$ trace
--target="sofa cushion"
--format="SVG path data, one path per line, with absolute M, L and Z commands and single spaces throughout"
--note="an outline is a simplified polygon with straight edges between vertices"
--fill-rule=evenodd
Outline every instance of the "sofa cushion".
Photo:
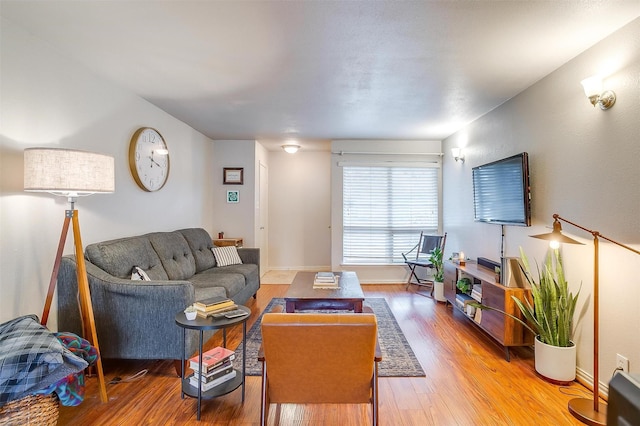
M 197 301 L 209 299 L 213 297 L 222 297 L 227 298 L 226 289 L 223 287 L 201 286 L 203 287 L 194 286 L 194 300 Z
M 225 292 L 224 296 L 230 298 L 242 290 L 246 285 L 245 279 L 243 275 L 239 273 L 220 273 L 220 268 L 213 268 L 195 275 L 189 280 L 194 287 L 196 294 L 198 294 L 200 289 L 210 287 L 214 282 L 216 287 L 223 288 Z
M 192 277 L 196 272 L 195 260 L 193 255 L 186 240 L 180 232 L 159 232 L 146 235 L 158 255 L 163 266 L 170 280 L 186 280 Z
M 215 272 L 224 274 L 226 273 L 239 274 L 243 275 L 246 282 L 252 282 L 259 281 L 259 269 L 258 265 L 254 264 L 239 264 L 237 265 L 233 265 L 222 267 L 215 268 Z
M 106 241 L 88 245 L 85 251 L 86 258 L 92 263 L 111 275 L 117 277 L 125 279 L 130 279 L 133 268 L 137 266 L 145 271 L 151 280 L 165 280 L 169 279 L 160 259 L 146 236 L 138 236 Z
M 195 260 L 196 268 L 196 273 L 198 273 L 216 266 L 215 259 L 211 250 L 213 246 L 212 239 L 206 230 L 199 228 L 191 228 L 177 231 L 181 233 L 187 242 L 191 250 Z

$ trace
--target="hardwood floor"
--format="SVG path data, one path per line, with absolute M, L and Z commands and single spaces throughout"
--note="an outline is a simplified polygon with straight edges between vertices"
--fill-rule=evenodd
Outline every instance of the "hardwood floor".
M 412 291 L 406 291 L 404 285 L 364 285 L 365 297 L 385 297 L 388 303 L 426 373 L 424 378 L 383 378 L 379 379 L 380 423 L 386 425 L 579 425 L 567 410 L 567 402 L 575 395 L 590 397 L 588 389 L 576 383 L 564 388 L 548 383 L 536 375 L 533 366 L 533 352 L 526 347 L 512 351 L 511 362 L 505 361 L 503 350 L 461 314 Z M 260 407 L 260 377 L 247 377 L 246 398 L 243 405 L 239 389 L 219 399 L 203 401 L 201 421 L 196 421 L 196 399 L 180 399 L 180 385 L 171 361 L 104 361 L 104 369 L 107 382 L 118 376 L 123 381 L 107 385 L 109 403 L 101 404 L 97 389 L 97 377 L 88 378 L 86 399 L 79 407 L 60 407 L 59 425 L 255 425 L 259 423 Z M 274 405 L 270 411 L 270 424 L 293 425 L 370 425 L 370 408 L 365 405 L 283 405 L 279 411 L 279 424 Z M 248 304 L 252 311 L 248 324 L 250 328 L 272 297 L 283 297 L 288 285 L 262 285 L 256 301 L 252 298 Z M 228 331 L 228 346 L 235 349 L 241 336 L 241 326 Z M 144 369 L 149 371 L 139 380 L 125 381 L 129 377 Z M 205 349 L 221 344 L 221 337 L 216 335 L 207 344 Z

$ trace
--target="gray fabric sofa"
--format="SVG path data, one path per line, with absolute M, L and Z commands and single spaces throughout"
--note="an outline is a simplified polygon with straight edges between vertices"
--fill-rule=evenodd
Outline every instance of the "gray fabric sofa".
M 255 296 L 260 286 L 259 248 L 238 248 L 242 264 L 218 267 L 212 251 L 212 239 L 205 229 L 191 228 L 170 232 L 160 232 L 96 243 L 87 246 L 85 252 L 86 266 L 100 350 L 103 358 L 136 359 L 181 359 L 182 329 L 175 324 L 175 315 L 193 302 L 216 296 L 226 296 L 240 304 Z M 77 299 L 76 256 L 63 256 L 58 275 L 58 329 L 83 334 Z M 185 356 L 189 357 L 198 350 L 198 333 L 188 329 Z M 136 265 L 149 275 L 150 281 L 131 281 L 132 270 Z M 214 333 L 205 332 L 205 341 Z

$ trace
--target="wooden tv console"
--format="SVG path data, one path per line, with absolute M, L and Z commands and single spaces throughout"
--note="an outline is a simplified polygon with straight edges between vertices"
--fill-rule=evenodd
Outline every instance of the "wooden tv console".
M 457 281 L 464 276 L 469 277 L 474 284 L 481 284 L 482 290 L 481 304 L 501 310 L 523 320 L 521 312 L 513 300 L 512 295 L 522 300 L 527 297 L 531 301 L 531 293 L 529 289 L 508 287 L 496 282 L 494 270 L 469 262 L 462 266 L 447 260 L 444 264 L 444 293 L 448 303 L 452 305 L 454 309 L 460 310 L 471 321 L 488 334 L 498 343 L 504 347 L 506 361 L 510 360 L 509 348 L 515 346 L 532 346 L 534 342 L 534 335 L 522 325 L 513 319 L 499 312 L 484 309 L 478 314 L 471 317 L 456 304 L 456 295 L 460 293 L 456 286 Z

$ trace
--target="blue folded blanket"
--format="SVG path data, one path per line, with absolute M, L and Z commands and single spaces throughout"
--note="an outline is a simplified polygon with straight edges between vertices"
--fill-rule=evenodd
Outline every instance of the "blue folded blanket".
M 82 372 L 88 366 L 88 362 L 77 356 L 67 349 L 55 335 L 39 323 L 36 315 L 27 315 L 9 321 L 0 325 L 0 407 L 9 402 L 46 389 L 64 379 L 71 374 Z
M 85 389 L 84 382 L 85 377 L 83 371 L 71 374 L 46 388 L 38 391 L 35 393 L 44 395 L 55 392 L 57 394 L 61 404 L 65 406 L 78 406 L 84 399 Z M 64 346 L 76 355 L 87 361 L 90 366 L 96 362 L 99 356 L 96 348 L 86 340 L 72 333 L 66 332 L 53 333 Z

